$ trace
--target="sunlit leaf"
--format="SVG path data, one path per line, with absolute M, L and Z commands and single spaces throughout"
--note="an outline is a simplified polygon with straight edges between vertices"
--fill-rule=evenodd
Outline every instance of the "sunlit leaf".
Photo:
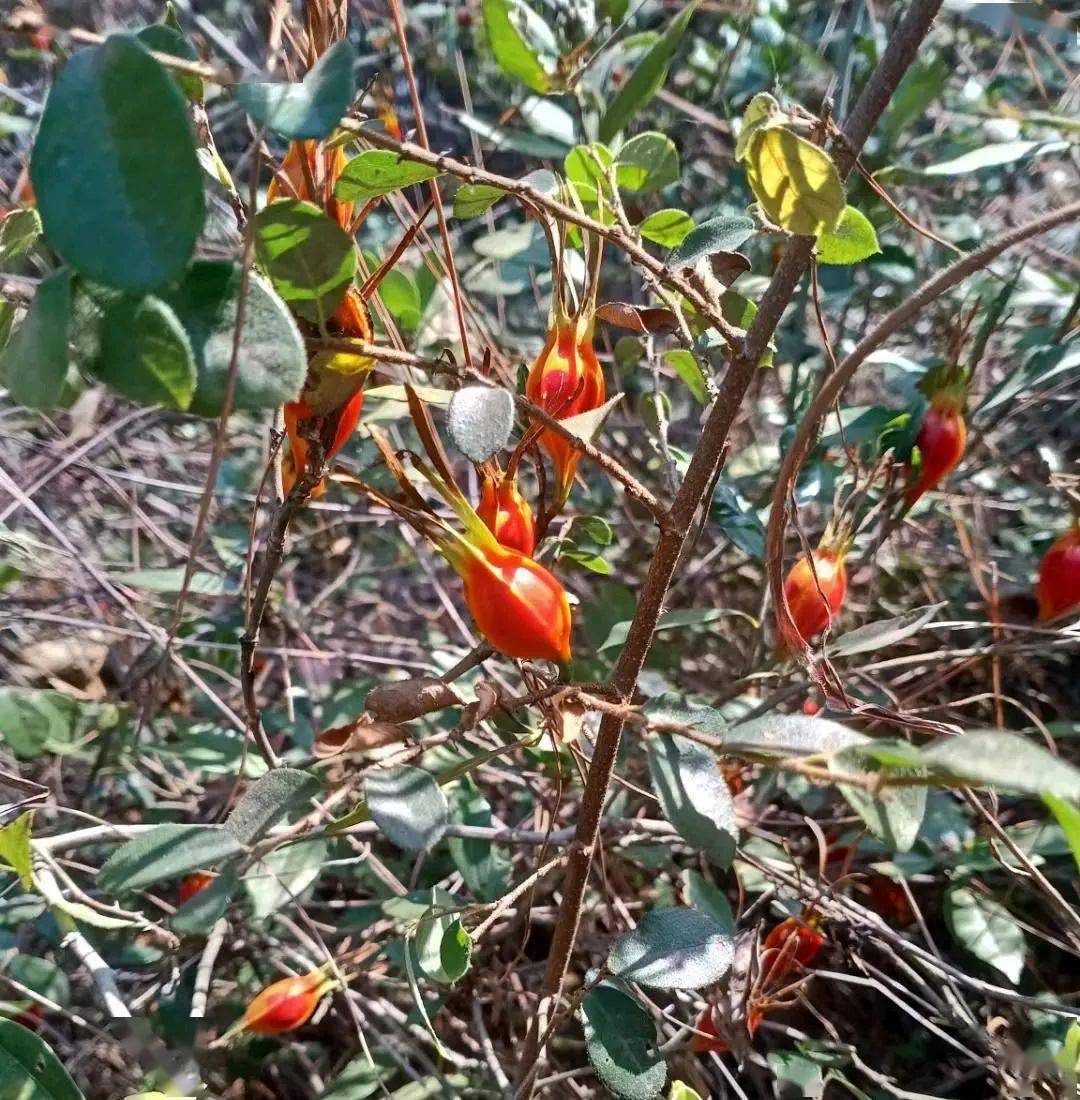
M 821 231 L 835 228 L 845 207 L 844 189 L 832 160 L 821 148 L 785 129 L 769 128 L 758 132 L 751 140 L 746 157 L 747 178 L 760 205 L 773 223 L 793 233 L 817 236 Z
M 819 263 L 833 265 L 848 265 L 856 263 L 880 252 L 877 236 L 872 224 L 862 213 L 852 206 L 845 206 L 839 221 L 834 229 L 821 232 L 817 241 L 817 258 Z

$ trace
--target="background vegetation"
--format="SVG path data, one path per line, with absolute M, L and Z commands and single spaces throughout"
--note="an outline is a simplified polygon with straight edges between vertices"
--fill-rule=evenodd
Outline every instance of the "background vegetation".
M 5 9 L 0 67 L 0 338 L 6 395 L 0 408 L 0 762 L 6 826 L 1 832 L 0 969 L 0 1097 L 124 1097 L 143 1092 L 228 1097 L 503 1096 L 975 1098 L 1072 1095 L 1078 1061 L 1080 634 L 1073 620 L 1038 622 L 1034 583 L 1041 556 L 1069 528 L 1079 486 L 1076 23 L 1042 5 L 615 1 L 266 5 L 182 2 L 167 13 L 142 3 L 30 3 Z M 470 427 L 447 425 L 446 406 L 464 382 L 518 393 L 547 333 L 554 278 L 545 225 L 567 229 L 569 279 L 582 287 L 581 227 L 606 233 L 595 343 L 614 404 L 582 462 L 567 511 L 552 518 L 541 555 L 574 599 L 573 663 L 564 669 L 492 655 L 478 637 L 454 573 L 393 515 L 335 483 L 310 501 L 311 483 L 279 504 L 280 409 L 333 340 L 305 313 L 394 256 L 372 304 L 374 358 L 360 427 L 334 462 L 392 493 L 370 426 L 404 449 L 421 450 L 402 384 L 412 382 L 433 411 L 465 493 L 476 500 L 475 428 L 505 459 L 528 425 L 529 407 L 496 396 Z M 371 205 L 352 246 L 323 215 L 304 269 L 282 272 L 253 226 L 290 134 L 411 152 L 351 195 Z M 785 571 L 840 511 L 856 523 L 845 601 L 822 650 L 777 651 L 776 596 Z M 901 519 L 904 465 L 927 406 L 926 372 L 953 360 L 972 367 L 962 464 Z M 222 1039 L 261 987 L 336 959 L 348 981 L 295 1033 Z M 844 233 L 804 150 L 781 168 L 795 211 L 761 210 L 767 165 L 751 128 L 771 94 L 784 124 L 846 175 Z M 355 55 L 298 94 L 288 126 L 263 82 L 302 78 L 311 40 L 346 16 Z M 765 936 L 791 915 L 824 937 L 812 960 L 763 954 Z M 224 261 L 275 276 L 257 300 L 199 266 Z M 535 447 L 522 463 L 521 490 L 536 505 L 552 476 Z M 453 684 L 430 705 L 386 686 L 420 677 Z M 201 868 L 219 872 L 212 887 L 180 906 L 179 882 Z M 728 1049 L 695 1052 L 706 1019 Z M 168 23 L 104 47 L 98 35 Z M 399 257 L 392 250 L 422 211 L 424 224 Z M 969 278 L 933 283 L 967 256 Z M 259 578 L 269 599 L 252 630 Z M 1015 248 L 979 253 L 1013 231 Z M 236 347 L 237 302 L 250 312 Z

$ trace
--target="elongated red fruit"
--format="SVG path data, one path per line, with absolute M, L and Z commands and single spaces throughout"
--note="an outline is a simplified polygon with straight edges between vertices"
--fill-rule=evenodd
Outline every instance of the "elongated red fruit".
M 1073 526 L 1053 543 L 1044 556 L 1040 568 L 1036 591 L 1040 622 L 1051 622 L 1080 609 L 1080 519 Z
M 963 399 L 958 397 L 954 391 L 948 390 L 935 395 L 926 414 L 916 440 L 920 459 L 916 470 L 909 463 L 908 470 L 911 481 L 905 493 L 905 506 L 909 510 L 924 493 L 937 486 L 960 462 L 966 446 L 967 428 L 963 413 Z
M 464 583 L 465 601 L 480 632 L 499 651 L 509 656 L 524 659 L 544 659 L 561 663 L 570 659 L 571 613 L 567 593 L 559 581 L 544 567 L 518 551 L 495 545 L 470 553 L 459 563 L 451 559 Z
M 813 552 L 813 569 L 808 555 L 801 556 L 789 572 L 785 582 L 785 593 L 792 619 L 802 639 L 807 642 L 826 628 L 841 608 L 847 592 L 847 582 L 844 550 L 835 546 Z M 798 644 L 798 639 L 784 639 L 790 649 Z
M 544 348 L 531 367 L 526 385 L 526 397 L 560 421 L 597 408 L 604 403 L 606 389 L 603 372 L 595 353 L 592 340 L 593 322 L 591 317 L 578 320 L 563 317 L 553 325 Z M 555 474 L 555 498 L 560 507 L 567 500 L 580 459 L 580 452 L 554 430 L 546 429 L 539 437 L 540 444 L 551 458 Z
M 178 889 L 178 902 L 182 905 L 214 882 L 215 875 L 204 871 L 197 871 L 190 874 L 183 879 Z
M 531 557 L 535 549 L 535 525 L 531 507 L 518 490 L 515 477 L 504 477 L 497 481 L 494 476 L 484 475 L 481 485 L 481 496 L 476 512 L 501 545 Z
M 283 1034 L 299 1028 L 310 1019 L 324 994 L 339 984 L 336 978 L 330 977 L 320 968 L 305 975 L 279 980 L 264 988 L 249 1004 L 240 1021 L 231 1029 L 231 1033 L 244 1032 L 263 1035 Z

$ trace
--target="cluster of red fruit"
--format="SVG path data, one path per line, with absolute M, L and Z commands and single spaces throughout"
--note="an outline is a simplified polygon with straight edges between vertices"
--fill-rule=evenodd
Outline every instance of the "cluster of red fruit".
M 925 384 L 930 402 L 916 438 L 914 450 L 907 463 L 907 483 L 903 509 L 906 514 L 927 491 L 936 487 L 959 463 L 966 447 L 967 429 L 964 413 L 968 377 L 957 366 L 948 366 L 931 371 Z M 781 649 L 794 650 L 823 631 L 839 611 L 848 592 L 845 559 L 851 540 L 849 535 L 829 529 L 814 553 L 800 556 L 785 580 L 785 594 L 793 623 L 800 637 L 781 638 Z M 1039 622 L 1048 623 L 1080 610 L 1080 518 L 1050 546 L 1041 563 L 1036 588 Z

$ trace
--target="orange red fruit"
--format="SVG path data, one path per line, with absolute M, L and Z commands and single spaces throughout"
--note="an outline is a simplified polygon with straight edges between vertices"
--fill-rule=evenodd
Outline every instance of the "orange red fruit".
M 605 401 L 606 387 L 602 369 L 596 356 L 592 341 L 593 319 L 589 316 L 577 320 L 564 317 L 555 320 L 543 350 L 531 367 L 526 384 L 526 397 L 556 419 L 563 420 L 598 408 Z M 555 500 L 560 507 L 568 497 L 580 459 L 580 452 L 553 429 L 548 428 L 539 435 L 539 443 L 551 459 L 555 474 Z
M 847 579 L 845 563 L 846 547 L 830 545 L 813 552 L 812 557 L 804 554 L 796 562 L 786 578 L 784 590 L 792 621 L 802 639 L 782 639 L 787 648 L 794 648 L 803 642 L 807 642 L 826 628 L 841 609 L 847 592 Z
M 963 398 L 956 395 L 955 391 L 947 390 L 935 395 L 926 414 L 916 440 L 919 456 L 918 467 L 908 464 L 909 482 L 905 495 L 905 508 L 910 509 L 924 493 L 937 486 L 959 463 L 965 451 L 967 436 L 967 428 L 963 413 Z
M 515 476 L 498 477 L 490 474 L 483 474 L 481 482 L 481 496 L 476 511 L 480 518 L 503 546 L 530 557 L 534 553 L 536 542 L 535 524 L 532 509 L 518 489 Z
M 182 880 L 177 893 L 179 905 L 183 905 L 197 894 L 211 885 L 216 878 L 213 874 L 203 871 L 197 871 L 188 875 Z
M 1044 556 L 1040 565 L 1036 590 L 1040 622 L 1052 622 L 1080 609 L 1080 519 L 1054 542 Z
M 281 979 L 264 988 L 249 1004 L 242 1017 L 230 1030 L 229 1035 L 243 1032 L 260 1035 L 275 1035 L 294 1031 L 309 1021 L 324 994 L 340 984 L 336 978 L 328 976 L 321 967 L 302 976 Z

